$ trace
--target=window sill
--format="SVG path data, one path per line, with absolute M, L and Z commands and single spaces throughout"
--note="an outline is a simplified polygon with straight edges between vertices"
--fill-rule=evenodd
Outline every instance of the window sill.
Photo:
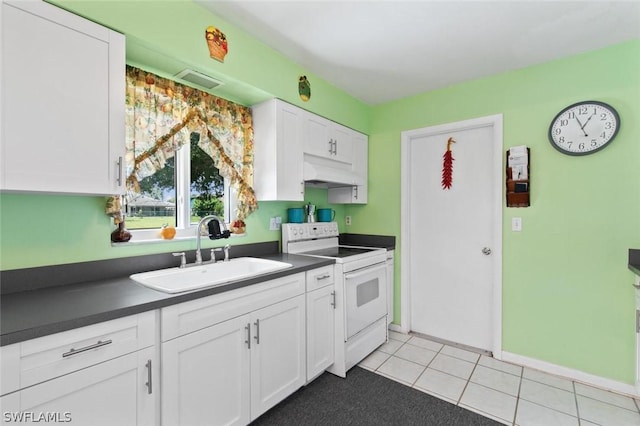
M 176 242 L 193 241 L 197 240 L 195 236 L 190 236 L 176 237 L 172 239 L 164 239 L 160 238 L 150 239 L 145 239 L 135 240 L 135 234 L 130 241 L 126 242 L 111 242 L 111 247 L 124 247 L 126 246 L 137 245 L 158 244 Z M 231 234 L 229 238 L 236 238 L 246 236 L 246 232 L 241 234 Z

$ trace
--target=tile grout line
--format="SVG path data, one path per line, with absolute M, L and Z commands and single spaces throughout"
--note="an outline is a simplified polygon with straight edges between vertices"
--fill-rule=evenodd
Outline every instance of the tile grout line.
M 519 379 L 519 383 L 518 390 L 516 398 L 516 406 L 514 412 L 512 425 L 515 426 L 516 424 L 518 410 L 520 403 L 520 399 L 521 401 L 520 395 L 522 387 L 524 371 L 524 368 L 521 368 Z

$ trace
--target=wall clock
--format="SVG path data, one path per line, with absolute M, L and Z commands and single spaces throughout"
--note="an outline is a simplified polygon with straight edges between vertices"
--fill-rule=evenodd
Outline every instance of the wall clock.
M 602 149 L 612 142 L 618 132 L 620 125 L 619 115 L 613 107 L 605 103 L 597 101 L 583 101 L 568 106 L 558 113 L 552 121 L 549 130 L 549 139 L 552 146 L 564 154 L 577 156 L 590 154 Z

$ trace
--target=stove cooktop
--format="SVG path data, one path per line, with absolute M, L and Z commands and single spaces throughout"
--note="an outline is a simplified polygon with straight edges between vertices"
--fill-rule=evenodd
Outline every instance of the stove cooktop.
M 342 246 L 333 247 L 317 250 L 308 251 L 303 253 L 303 254 L 319 256 L 327 257 L 344 258 L 357 255 L 368 253 L 380 249 L 371 249 L 356 247 Z

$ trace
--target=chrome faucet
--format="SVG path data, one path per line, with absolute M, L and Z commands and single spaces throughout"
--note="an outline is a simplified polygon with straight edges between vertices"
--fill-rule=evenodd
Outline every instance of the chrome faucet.
M 226 239 L 228 236 L 229 232 L 225 225 L 224 221 L 215 215 L 208 215 L 201 218 L 197 226 L 196 233 L 196 241 L 197 239 L 196 248 L 196 257 L 195 264 L 198 265 L 203 263 L 201 251 L 201 228 L 204 223 L 211 220 L 217 220 L 223 229 L 224 227 L 223 235 L 227 233 Z M 228 249 L 225 252 L 225 261 L 228 254 Z

